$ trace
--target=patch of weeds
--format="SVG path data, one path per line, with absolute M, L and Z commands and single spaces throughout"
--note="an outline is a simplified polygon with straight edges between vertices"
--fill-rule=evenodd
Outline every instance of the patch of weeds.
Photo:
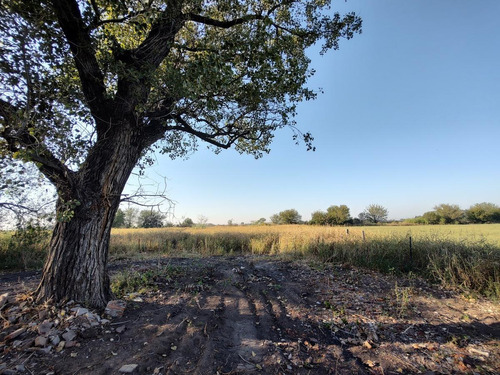
M 447 341 L 452 344 L 460 348 L 464 348 L 468 346 L 471 340 L 471 338 L 467 335 L 461 335 L 455 336 L 457 335 L 452 335 L 448 337 Z
M 412 287 L 399 287 L 396 281 L 394 290 L 397 316 L 404 317 L 408 314 L 410 307 L 410 298 L 412 291 Z
M 17 229 L 14 234 L 10 237 L 9 241 L 5 249 L 0 249 L 0 269 L 21 269 L 25 270 L 32 269 L 39 269 L 42 267 L 47 254 L 47 246 L 50 235 L 49 231 L 38 223 L 30 221 L 26 226 L 18 225 Z
M 128 293 L 144 293 L 161 284 L 168 283 L 176 276 L 180 274 L 180 268 L 167 266 L 166 267 L 156 268 L 143 271 L 132 271 L 126 270 L 117 274 L 112 277 L 111 286 L 112 291 L 119 299 Z

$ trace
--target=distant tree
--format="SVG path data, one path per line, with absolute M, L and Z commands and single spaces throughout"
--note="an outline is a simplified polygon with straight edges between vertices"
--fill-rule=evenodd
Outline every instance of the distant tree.
M 193 220 L 190 218 L 186 218 L 178 225 L 181 227 L 192 227 L 194 224 Z
M 158 228 L 163 226 L 164 215 L 157 211 L 149 210 L 144 210 L 140 212 L 139 219 L 139 226 L 143 228 Z
M 266 218 L 261 218 L 252 223 L 255 225 L 260 225 L 265 224 L 266 220 Z
M 327 224 L 332 225 L 342 225 L 346 223 L 351 219 L 350 212 L 349 208 L 345 205 L 335 206 L 337 205 L 333 205 L 327 208 L 326 217 Z
M 271 221 L 275 224 L 299 224 L 301 221 L 301 216 L 296 209 L 290 209 L 282 211 L 277 214 L 271 216 Z
M 500 222 L 500 208 L 498 205 L 491 203 L 484 202 L 473 205 L 468 209 L 464 212 L 468 220 L 473 223 L 487 223 Z
M 370 204 L 365 210 L 361 215 L 360 213 L 360 219 L 363 221 L 367 221 L 373 223 L 377 223 L 386 221 L 388 216 L 388 210 L 384 207 L 380 205 L 374 204 Z
M 128 207 L 124 212 L 124 227 L 129 228 L 131 228 L 137 225 L 138 215 L 139 217 L 139 212 L 136 208 Z
M 198 220 L 197 225 L 201 227 L 205 227 L 207 225 L 208 219 L 207 217 L 203 215 L 199 215 L 198 218 Z
M 445 224 L 458 223 L 460 219 L 464 216 L 464 213 L 457 204 L 441 204 L 434 207 L 436 213 L 440 218 L 440 223 Z
M 233 219 L 229 219 L 227 222 L 228 227 L 229 226 L 231 226 L 235 225 L 233 221 Z
M 316 211 L 312 213 L 312 218 L 311 216 L 310 224 L 315 225 L 326 225 L 327 223 L 327 213 L 323 211 Z
M 115 228 L 121 228 L 125 226 L 125 213 L 122 209 L 118 209 L 114 219 L 113 222 L 112 226 Z
M 435 212 L 437 211 L 428 211 L 423 214 L 422 217 L 426 225 L 427 224 L 439 224 L 440 220 L 440 216 Z

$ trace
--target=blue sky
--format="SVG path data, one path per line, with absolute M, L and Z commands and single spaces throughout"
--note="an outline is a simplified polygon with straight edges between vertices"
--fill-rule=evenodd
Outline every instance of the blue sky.
M 317 74 L 308 82 L 311 88 L 322 88 L 326 92 L 315 101 L 302 103 L 298 109 L 297 123 L 301 130 L 312 132 L 317 152 L 307 152 L 305 146 L 295 146 L 290 130 L 284 129 L 276 134 L 271 153 L 258 160 L 229 149 L 217 155 L 202 147 L 187 160 L 173 160 L 158 155 L 158 164 L 147 171 L 149 177 L 160 182 L 160 175 L 168 178 L 167 194 L 176 202 L 174 223 L 190 216 L 195 222 L 201 214 L 210 222 L 223 225 L 230 219 L 237 223 L 248 222 L 291 208 L 297 209 L 304 220 L 309 220 L 313 211 L 324 210 L 331 205 L 347 204 L 355 217 L 370 203 L 381 204 L 387 208 L 391 219 L 417 216 L 441 203 L 454 203 L 466 208 L 475 203 L 486 201 L 500 204 L 500 21 L 500 0 L 425 0 L 411 1 L 389 0 L 334 1 L 334 9 L 341 12 L 354 11 L 363 18 L 363 33 L 348 41 L 341 41 L 340 49 L 321 57 L 315 49 L 308 51 Z

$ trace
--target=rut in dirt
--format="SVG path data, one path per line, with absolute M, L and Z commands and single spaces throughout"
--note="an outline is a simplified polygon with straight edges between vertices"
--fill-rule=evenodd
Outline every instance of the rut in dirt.
M 316 322 L 310 319 L 309 312 L 316 302 L 310 298 L 303 283 L 294 274 L 294 268 L 287 269 L 286 262 L 277 267 L 275 262 L 255 262 L 250 259 L 240 257 L 236 258 L 205 259 L 201 262 L 187 260 L 181 276 L 166 283 L 158 282 L 158 289 L 151 298 L 128 309 L 122 320 L 128 329 L 120 335 L 113 334 L 92 340 L 82 346 L 77 355 L 85 358 L 85 363 L 56 366 L 57 374 L 119 374 L 118 369 L 125 363 L 134 363 L 139 365 L 134 373 L 141 374 L 299 374 L 366 373 L 363 365 L 347 351 L 330 331 L 321 329 Z

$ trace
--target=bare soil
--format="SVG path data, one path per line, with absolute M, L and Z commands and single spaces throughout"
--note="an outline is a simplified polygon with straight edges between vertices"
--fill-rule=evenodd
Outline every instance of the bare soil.
M 78 332 L 75 346 L 58 351 L 34 348 L 33 341 L 43 313 L 29 319 L 8 319 L 8 308 L 3 310 L 3 330 L 0 334 L 0 373 L 51 374 L 119 374 L 123 365 L 137 365 L 132 374 L 460 374 L 500 374 L 500 309 L 499 304 L 479 299 L 467 299 L 455 293 L 432 286 L 418 279 L 398 278 L 348 266 L 286 261 L 270 257 L 239 256 L 235 257 L 175 258 L 141 261 L 123 261 L 112 264 L 110 270 L 113 274 L 127 268 L 142 272 L 166 267 L 175 271 L 164 277 L 156 277 L 149 289 L 129 296 L 124 316 Z M 0 275 L 0 293 L 21 293 L 35 286 L 40 275 L 34 273 Z M 15 348 L 6 337 L 24 324 L 26 328 Z M 25 297 L 23 309 L 28 309 L 29 297 Z

